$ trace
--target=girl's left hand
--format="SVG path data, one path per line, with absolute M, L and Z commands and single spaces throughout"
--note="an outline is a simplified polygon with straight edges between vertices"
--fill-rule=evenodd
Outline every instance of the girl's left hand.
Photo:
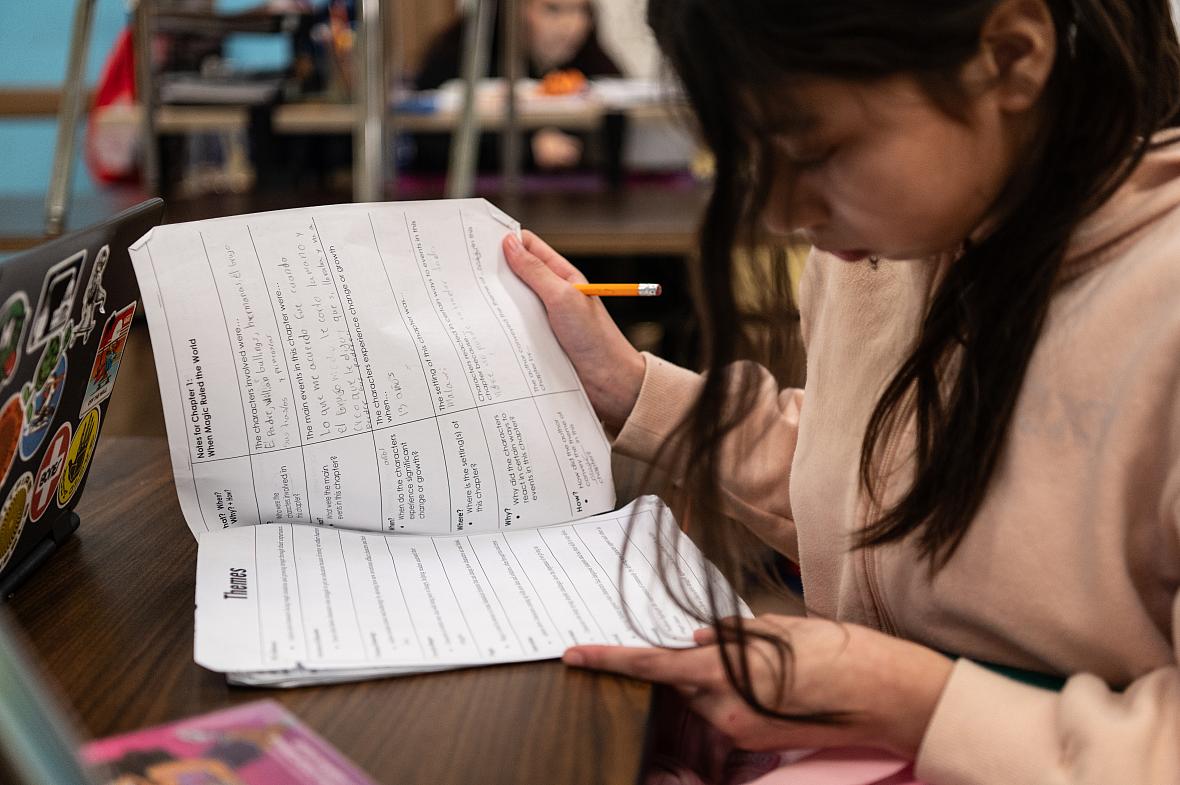
M 727 681 L 714 629 L 706 628 L 693 635 L 697 648 L 673 649 L 585 645 L 568 648 L 562 660 L 570 665 L 603 670 L 672 686 L 684 695 L 693 709 L 734 741 L 740 749 L 755 750 L 844 746 L 873 746 L 913 761 L 952 667 L 951 660 L 929 648 L 860 626 L 811 618 L 765 615 L 744 622 L 748 631 L 766 633 L 787 643 L 785 678 L 779 679 L 778 652 L 769 641 L 748 637 L 751 685 L 760 702 L 780 712 L 799 715 L 832 713 L 845 715 L 846 721 L 827 724 L 771 719 L 751 709 Z M 734 643 L 726 643 L 736 662 L 739 653 Z

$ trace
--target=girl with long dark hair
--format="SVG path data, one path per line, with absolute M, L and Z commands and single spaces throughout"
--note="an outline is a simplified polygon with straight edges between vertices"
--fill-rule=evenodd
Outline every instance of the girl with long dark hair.
M 754 749 L 871 744 L 915 760 L 918 777 L 931 783 L 1180 783 L 1180 137 L 1171 131 L 1180 105 L 1180 53 L 1166 0 L 824 0 L 650 0 L 649 21 L 694 110 L 700 134 L 718 162 L 694 277 L 708 373 L 698 375 L 631 349 L 598 302 L 571 289 L 582 275 L 531 233 L 504 241 L 508 261 L 538 295 L 620 452 L 645 460 L 670 478 L 666 492 L 694 538 L 725 571 L 740 566 L 739 534 L 749 532 L 800 564 L 809 617 L 740 619 L 715 590 L 711 623 L 687 650 L 575 647 L 565 661 L 671 684 L 741 748 Z M 741 299 L 733 283 L 745 248 L 778 233 L 811 244 L 796 319 L 780 269 Z M 797 372 L 785 366 L 797 323 L 806 352 L 805 389 L 782 388 Z M 1060 692 L 1020 683 L 981 662 L 1063 678 Z

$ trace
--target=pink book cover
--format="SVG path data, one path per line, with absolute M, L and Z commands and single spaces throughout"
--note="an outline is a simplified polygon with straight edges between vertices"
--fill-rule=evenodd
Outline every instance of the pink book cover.
M 82 759 L 97 781 L 112 785 L 376 785 L 365 774 L 275 701 L 258 701 L 153 728 L 87 743 L 82 750 Z
M 756 752 L 737 749 L 730 739 L 689 709 L 684 699 L 671 689 L 659 688 L 654 699 L 654 727 L 642 781 L 643 785 L 923 785 L 915 779 L 911 763 L 878 750 L 852 747 L 820 749 L 798 749 L 775 752 Z
M 744 781 L 742 785 L 923 785 L 916 781 L 910 764 L 881 751 L 864 748 L 832 748 L 821 750 L 779 754 L 777 764 L 763 775 Z

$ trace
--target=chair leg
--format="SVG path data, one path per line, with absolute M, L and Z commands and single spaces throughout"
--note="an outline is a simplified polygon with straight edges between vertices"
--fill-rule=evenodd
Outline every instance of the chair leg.
M 69 200 L 78 124 L 83 112 L 83 97 L 85 93 L 85 69 L 92 24 L 95 0 L 77 0 L 75 9 L 66 78 L 58 113 L 58 121 L 53 166 L 46 201 L 46 217 L 45 232 L 47 236 L 55 236 L 63 232 Z
M 469 7 L 465 31 L 464 49 L 461 66 L 464 85 L 461 119 L 457 130 L 452 136 L 446 188 L 447 198 L 469 198 L 473 192 L 475 172 L 478 164 L 479 116 L 476 105 L 476 89 L 478 81 L 488 74 L 492 28 L 494 20 L 496 0 L 471 0 L 475 4 Z

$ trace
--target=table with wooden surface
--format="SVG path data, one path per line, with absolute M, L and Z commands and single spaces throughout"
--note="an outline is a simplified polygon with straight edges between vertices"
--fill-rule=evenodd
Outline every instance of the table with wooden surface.
M 531 783 L 635 783 L 641 774 L 651 695 L 648 685 L 609 675 L 569 669 L 555 661 L 509 665 L 288 690 L 266 690 L 228 686 L 223 675 L 201 669 L 193 660 L 196 544 L 181 516 L 164 437 L 102 436 L 78 511 L 82 520 L 79 531 L 7 604 L 29 641 L 35 661 L 60 688 L 62 698 L 72 706 L 84 737 L 104 737 L 263 698 L 275 698 L 381 783 L 466 783 L 527 785 Z
M 697 227 L 710 191 L 706 184 L 674 185 L 638 184 L 622 188 L 566 191 L 539 189 L 510 197 L 490 194 L 488 198 L 564 254 L 571 256 L 685 256 L 695 251 Z M 313 190 L 208 195 L 166 200 L 165 222 L 171 223 L 239 214 L 350 201 L 349 193 L 335 191 Z M 42 197 L 0 195 L 0 253 L 24 249 L 43 241 L 40 232 L 44 206 Z M 67 229 L 80 228 L 105 219 L 149 196 L 136 188 L 106 189 L 100 194 L 75 198 Z M 412 194 L 405 198 L 440 198 L 442 181 L 437 193 Z
M 711 189 L 706 184 L 678 181 L 673 184 L 636 184 L 617 189 L 602 188 L 574 190 L 535 188 L 512 196 L 490 192 L 485 197 L 566 256 L 687 256 L 695 251 L 698 225 Z M 216 194 L 166 201 L 165 223 L 174 223 L 214 217 L 349 201 L 346 194 L 329 192 L 261 192 L 244 194 Z M 419 192 L 399 195 L 399 199 L 425 199 L 442 198 L 442 180 L 438 181 L 439 191 L 424 188 Z

